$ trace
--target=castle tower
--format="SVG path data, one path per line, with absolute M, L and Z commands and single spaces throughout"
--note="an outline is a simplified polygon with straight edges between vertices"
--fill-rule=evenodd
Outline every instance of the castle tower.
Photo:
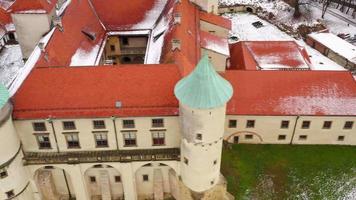
M 22 153 L 21 144 L 12 121 L 12 106 L 9 101 L 9 94 L 6 88 L 0 83 L 0 137 L 1 135 L 0 146 L 0 199 L 11 199 L 15 197 L 19 200 L 29 200 L 33 199 L 28 177 L 24 167 L 22 163 L 23 154 Z
M 212 13 L 217 15 L 218 13 L 218 0 L 189 0 L 193 3 L 197 5 L 203 10 L 209 13 Z
M 218 181 L 220 173 L 220 167 L 225 118 L 226 108 L 227 101 L 232 97 L 233 91 L 231 84 L 223 78 L 216 72 L 207 55 L 205 55 L 191 74 L 179 81 L 175 87 L 175 94 L 180 103 L 180 114 L 182 131 L 181 152 L 181 177 L 183 182 L 187 187 L 196 192 L 203 192 L 213 187 Z

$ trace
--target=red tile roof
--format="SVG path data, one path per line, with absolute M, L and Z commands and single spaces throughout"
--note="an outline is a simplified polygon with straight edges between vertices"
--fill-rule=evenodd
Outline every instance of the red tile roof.
M 53 0 L 49 1 L 45 0 L 16 0 L 14 4 L 13 4 L 11 8 L 12 12 L 19 12 L 33 10 L 43 10 L 47 12 L 45 13 L 49 13 L 54 9 L 57 2 L 57 0 Z
M 101 24 L 99 20 L 91 8 L 87 0 L 83 0 L 81 1 L 72 1 L 70 6 L 67 7 L 65 14 L 62 18 L 63 29 L 65 30 L 61 31 L 57 28 L 54 33 L 46 48 L 45 53 L 42 54 L 36 65 L 37 67 L 58 66 L 69 66 L 71 62 L 72 57 L 79 48 L 85 51 L 89 51 L 97 45 L 101 45 L 105 37 L 105 31 Z M 83 30 L 95 34 L 95 40 L 91 40 L 82 32 Z
M 38 68 L 34 69 L 13 98 L 14 106 L 13 116 L 17 119 L 27 119 L 52 117 L 57 118 L 96 117 L 123 116 L 151 116 L 178 115 L 178 102 L 173 93 L 174 86 L 181 77 L 177 65 L 123 65 L 120 67 L 109 67 L 105 66 L 91 67 L 62 67 Z M 122 101 L 122 108 L 115 108 L 115 101 Z
M 308 54 L 304 48 L 299 46 L 296 42 L 292 41 L 243 41 L 230 45 L 231 57 L 231 69 L 238 69 L 255 70 L 260 68 L 265 69 L 263 68 L 270 69 L 271 67 L 278 68 L 290 68 L 299 69 L 301 68 L 308 69 L 310 65 L 310 60 Z
M 227 107 L 227 114 L 232 115 L 318 115 L 339 115 L 343 116 L 348 115 L 356 116 L 356 84 L 350 72 L 330 71 L 280 71 L 276 70 L 270 71 L 250 71 L 230 70 L 225 73 L 225 77 L 233 86 L 234 90 L 234 94 Z
M 9 12 L 1 8 L 0 9 L 0 25 L 6 26 L 5 25 L 10 23 L 12 22 L 11 17 Z
M 152 15 L 156 14 L 156 19 L 151 19 L 152 21 L 150 23 L 144 24 L 140 27 L 137 28 L 139 29 L 143 28 L 147 29 L 154 24 L 162 10 L 153 10 L 161 6 L 158 4 L 165 4 L 167 1 L 159 0 L 144 0 L 144 2 L 141 0 L 132 0 L 126 1 L 110 0 L 106 0 L 104 4 L 102 0 L 89 0 L 93 3 L 94 8 L 105 27 L 109 30 L 115 30 L 132 29 L 132 27 L 144 21 L 149 12 L 153 12 Z
M 231 30 L 231 22 L 230 20 L 220 16 L 205 12 L 201 11 L 200 14 L 200 19 L 202 20 L 218 26 L 220 26 L 226 29 Z
M 221 54 L 228 56 L 230 55 L 229 50 L 229 46 L 227 38 L 222 38 L 205 31 L 200 31 L 200 44 L 202 48 L 208 49 Z

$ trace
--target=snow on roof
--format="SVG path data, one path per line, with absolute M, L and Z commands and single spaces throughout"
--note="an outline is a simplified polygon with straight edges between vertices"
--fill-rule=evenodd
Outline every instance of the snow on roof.
M 56 14 L 57 16 L 61 16 L 64 12 L 71 2 L 71 0 L 66 0 L 59 9 L 56 9 Z
M 8 32 L 15 31 L 15 25 L 13 23 L 9 23 L 5 25 L 5 27 Z
M 204 31 L 200 31 L 200 33 L 201 47 L 210 50 L 214 51 L 221 54 L 229 56 L 230 55 L 229 51 L 229 47 L 227 39 L 219 37 Z
M 162 12 L 167 2 L 167 0 L 156 0 L 156 1 L 152 9 L 147 12 L 146 13 L 144 19 L 138 23 L 133 26 L 132 29 L 152 29 Z
M 356 84 L 350 72 L 320 71 L 307 71 L 303 70 L 291 71 L 283 71 L 277 70 L 269 71 L 252 71 L 230 70 L 225 73 L 225 78 L 232 83 L 234 90 L 234 96 L 228 104 L 227 110 L 227 114 L 240 115 L 327 115 L 356 116 Z
M 5 36 L 6 32 L 7 31 L 0 26 L 0 40 Z
M 20 73 L 18 75 L 14 80 L 10 86 L 9 89 L 10 96 L 13 96 L 17 91 L 20 87 L 23 82 L 27 77 L 30 73 L 34 67 L 39 58 L 41 54 L 41 48 L 37 45 L 26 62 Z M 45 48 L 47 46 L 48 42 L 52 36 L 56 28 L 53 28 L 50 32 L 45 35 L 39 42 L 39 45 L 41 42 L 42 48 Z
M 13 13 L 28 14 L 37 14 L 50 13 L 54 8 L 57 3 L 58 0 L 50 0 L 52 1 L 44 0 L 16 0 L 14 4 L 12 5 L 11 9 Z
M 331 33 L 310 33 L 312 34 L 307 35 L 320 43 L 333 51 L 341 56 L 342 56 L 352 62 L 356 63 L 356 46 L 353 45 L 335 35 Z
M 48 12 L 45 10 L 41 9 L 38 9 L 34 10 L 29 10 L 19 11 L 15 13 L 22 14 L 45 14 Z
M 79 47 L 73 56 L 72 55 L 70 66 L 94 66 L 96 62 L 97 57 L 100 49 L 100 45 L 98 44 L 91 48 L 93 49 L 87 50 L 80 48 Z
M 0 7 L 5 10 L 9 9 L 11 6 L 15 1 L 16 0 L 0 0 Z

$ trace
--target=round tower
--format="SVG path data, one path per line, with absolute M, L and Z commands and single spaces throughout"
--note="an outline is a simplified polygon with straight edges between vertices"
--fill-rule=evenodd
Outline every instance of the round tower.
M 29 180 L 26 172 L 22 162 L 23 155 L 22 150 L 21 143 L 16 132 L 12 119 L 12 106 L 9 101 L 9 94 L 6 88 L 0 83 L 0 137 L 1 135 L 0 145 L 0 199 L 10 199 L 15 198 L 21 200 L 29 200 L 33 199 L 31 191 L 29 184 Z
M 205 55 L 191 74 L 179 81 L 175 87 L 175 94 L 179 101 L 180 105 L 180 116 L 182 132 L 181 151 L 181 177 L 183 182 L 187 187 L 196 192 L 203 192 L 213 187 L 218 182 L 220 173 L 220 167 L 226 108 L 226 104 L 233 94 L 233 90 L 231 84 L 219 75 L 211 64 L 207 55 Z

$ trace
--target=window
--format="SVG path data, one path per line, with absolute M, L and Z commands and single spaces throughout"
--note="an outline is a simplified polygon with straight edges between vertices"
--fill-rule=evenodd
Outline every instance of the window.
M 255 126 L 255 120 L 247 120 L 246 127 L 247 128 L 254 128 Z
M 253 139 L 253 135 L 252 135 L 248 134 L 250 135 L 245 135 L 245 139 Z
M 129 45 L 129 41 L 127 37 L 122 37 L 122 41 L 123 45 Z
M 96 143 L 96 147 L 108 147 L 108 145 L 107 132 L 96 132 L 98 133 L 94 133 L 95 143 Z
M 7 198 L 10 198 L 15 196 L 14 191 L 15 190 L 11 190 L 7 192 L 6 193 Z
M 121 182 L 121 176 L 115 176 L 115 182 L 117 183 Z
M 321 128 L 326 129 L 330 129 L 332 125 L 332 121 L 324 121 L 323 127 Z
M 110 49 L 111 51 L 115 51 L 116 50 L 115 45 L 110 45 Z
M 80 148 L 79 142 L 79 138 L 77 133 L 74 133 L 70 134 L 66 134 L 65 137 L 67 141 L 67 147 L 70 148 Z
M 135 128 L 135 125 L 134 120 L 123 120 L 123 128 Z
M 164 127 L 164 121 L 161 117 L 160 119 L 152 119 L 152 127 Z
M 196 139 L 198 140 L 202 140 L 202 134 L 198 133 L 197 135 L 196 133 Z
M 184 162 L 187 166 L 189 164 L 189 160 L 185 157 L 184 158 Z
M 229 120 L 229 128 L 236 128 L 237 126 L 237 120 Z
M 49 135 L 47 134 L 45 135 L 38 135 L 36 136 L 37 138 L 39 149 L 47 149 L 51 148 L 51 144 L 50 142 Z
M 75 130 L 76 128 L 74 121 L 64 121 L 63 124 L 63 129 L 66 130 Z
M 90 176 L 89 178 L 91 183 L 96 183 L 96 177 L 94 176 Z
M 239 143 L 239 136 L 234 136 L 234 143 L 237 144 Z
M 302 124 L 302 129 L 308 129 L 310 127 L 310 123 L 312 122 L 308 121 L 303 121 Z
M 217 164 L 217 160 L 214 160 L 213 163 L 213 165 L 216 165 Z
M 153 145 L 164 145 L 165 143 L 165 132 L 163 131 L 153 131 L 152 134 L 153 141 Z
M 344 125 L 344 129 L 352 129 L 354 122 L 352 121 L 346 121 Z
M 284 129 L 288 129 L 289 127 L 289 121 L 285 120 L 284 119 L 281 123 L 281 128 Z
M 136 144 L 136 132 L 125 132 L 123 133 L 124 141 L 124 145 L 127 146 L 135 146 Z
M 278 135 L 278 140 L 285 140 L 286 139 L 286 135 Z
M 0 171 L 0 179 L 6 178 L 8 175 L 7 170 L 4 166 L 4 168 L 1 168 Z
M 214 184 L 214 180 L 213 179 L 210 183 L 212 186 Z
M 107 127 L 105 125 L 105 121 L 103 120 L 95 120 L 94 119 L 93 124 L 94 129 L 104 129 Z
M 145 175 L 142 175 L 143 179 L 143 181 L 146 181 L 144 182 L 149 181 L 149 176 L 147 174 L 143 174 Z
M 346 136 L 338 136 L 338 141 L 344 141 L 345 137 Z
M 34 131 L 46 131 L 46 129 L 47 131 L 46 126 L 44 122 L 35 122 L 34 121 L 33 126 Z
M 307 139 L 307 135 L 300 135 L 299 138 L 299 140 L 306 140 Z

